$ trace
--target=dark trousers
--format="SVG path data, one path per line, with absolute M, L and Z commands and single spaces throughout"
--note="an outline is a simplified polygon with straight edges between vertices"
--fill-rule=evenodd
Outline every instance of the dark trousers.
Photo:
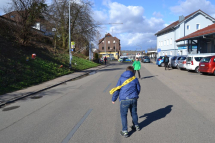
M 137 99 L 130 99 L 126 100 L 122 100 L 120 103 L 120 109 L 121 117 L 122 127 L 122 131 L 128 131 L 127 126 L 127 116 L 128 110 L 130 110 L 132 118 L 133 125 L 135 126 L 136 125 L 137 127 L 138 123 L 137 107 Z
M 135 75 L 136 75 L 136 71 L 137 71 L 140 79 L 141 75 L 140 77 L 140 71 L 139 70 L 134 70 Z
M 106 59 L 105 61 L 105 66 L 106 64 Z
M 165 63 L 165 71 L 167 67 L 168 69 L 169 67 L 168 68 L 168 63 Z

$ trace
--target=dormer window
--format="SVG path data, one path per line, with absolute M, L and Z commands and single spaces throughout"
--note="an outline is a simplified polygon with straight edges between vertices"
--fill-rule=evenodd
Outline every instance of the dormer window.
M 11 18 L 15 18 L 15 15 L 11 15 Z

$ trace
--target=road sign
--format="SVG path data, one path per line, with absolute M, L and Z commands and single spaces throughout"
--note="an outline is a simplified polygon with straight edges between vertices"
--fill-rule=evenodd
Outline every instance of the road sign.
M 71 43 L 71 48 L 74 49 L 75 47 L 75 42 L 73 40 Z

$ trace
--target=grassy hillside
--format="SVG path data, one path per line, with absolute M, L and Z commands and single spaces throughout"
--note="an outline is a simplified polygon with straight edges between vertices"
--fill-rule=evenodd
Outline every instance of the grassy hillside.
M 51 44 L 39 43 L 35 43 L 28 46 L 21 46 L 10 38 L 9 39 L 2 36 L 0 36 L 0 91 L 0 95 L 10 92 L 18 90 L 34 85 L 53 79 L 60 76 L 72 73 L 77 70 L 82 70 L 97 66 L 99 65 L 79 57 L 73 56 L 72 66 L 74 68 L 70 71 L 68 67 L 69 63 L 69 58 L 67 53 L 62 52 L 59 54 L 53 54 L 53 49 Z M 31 55 L 34 53 L 37 55 L 35 60 L 31 59 Z M 29 57 L 29 61 L 26 61 L 26 57 Z M 61 64 L 64 66 L 60 69 Z

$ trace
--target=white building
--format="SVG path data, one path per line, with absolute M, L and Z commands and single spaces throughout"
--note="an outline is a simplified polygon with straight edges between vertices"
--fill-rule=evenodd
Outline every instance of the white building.
M 215 19 L 207 14 L 200 10 L 197 11 L 185 17 L 184 16 L 180 16 L 178 21 L 173 22 L 173 23 L 161 30 L 155 34 L 157 37 L 157 49 L 160 49 L 160 52 L 158 52 L 158 58 L 159 56 L 168 55 L 187 55 L 188 53 L 188 45 L 187 41 L 184 41 L 176 43 L 175 41 L 198 30 L 206 27 L 214 23 L 215 23 Z M 197 53 L 197 45 L 194 44 L 192 47 L 193 50 L 192 53 Z

